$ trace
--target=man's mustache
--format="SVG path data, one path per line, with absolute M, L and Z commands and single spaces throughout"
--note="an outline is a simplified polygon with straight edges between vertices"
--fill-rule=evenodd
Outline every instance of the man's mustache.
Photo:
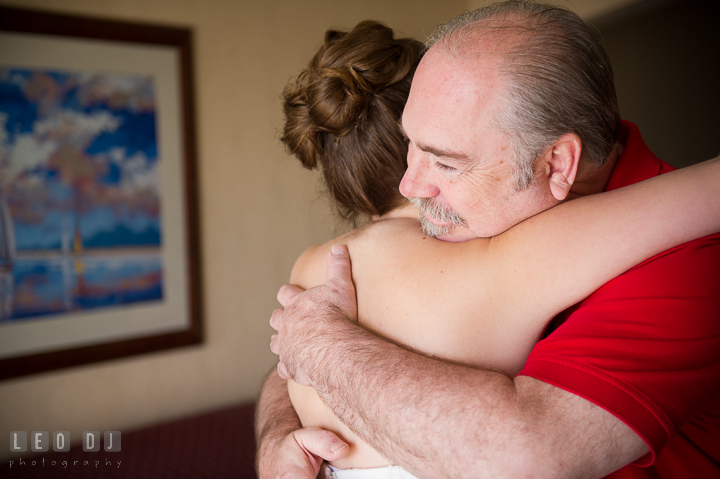
M 465 219 L 453 210 L 440 204 L 432 198 L 410 198 L 409 201 L 425 215 L 430 217 L 452 225 L 453 226 L 437 226 L 429 221 L 422 214 L 420 218 L 423 232 L 429 236 L 435 237 L 444 235 L 449 233 L 452 228 L 458 226 L 464 227 L 467 223 Z

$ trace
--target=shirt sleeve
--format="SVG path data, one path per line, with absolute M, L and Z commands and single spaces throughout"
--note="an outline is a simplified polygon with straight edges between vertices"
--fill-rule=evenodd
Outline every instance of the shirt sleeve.
M 671 249 L 646 261 L 608 283 L 567 313 L 567 320 L 534 348 L 520 374 L 536 378 L 585 398 L 610 412 L 631 427 L 650 447 L 652 454 L 638 461 L 639 466 L 652 463 L 656 455 L 687 420 L 710 403 L 720 401 L 720 235 L 713 235 Z

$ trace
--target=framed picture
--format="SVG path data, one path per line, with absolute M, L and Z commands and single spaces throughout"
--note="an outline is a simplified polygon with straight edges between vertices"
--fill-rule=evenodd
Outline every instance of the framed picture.
M 191 31 L 185 29 L 92 19 L 0 7 L 0 379 L 202 342 L 192 72 Z

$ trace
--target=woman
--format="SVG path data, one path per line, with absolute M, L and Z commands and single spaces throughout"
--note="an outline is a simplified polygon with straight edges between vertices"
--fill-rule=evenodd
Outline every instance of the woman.
M 710 196 L 720 168 L 717 161 L 611 193 L 574 200 L 537 216 L 496 237 L 455 244 L 432 240 L 420 233 L 416 210 L 404 202 L 396 190 L 405 167 L 406 148 L 397 125 L 420 52 L 420 43 L 407 39 L 394 40 L 390 29 L 373 22 L 363 22 L 347 34 L 329 30 L 323 46 L 308 67 L 285 92 L 286 125 L 283 140 L 307 168 L 321 165 L 332 198 L 344 217 L 372 216 L 372 221 L 361 228 L 325 244 L 308 249 L 297 261 L 290 282 L 306 288 L 325 282 L 325 258 L 331 243 L 346 243 L 353 259 L 353 277 L 357 290 L 359 322 L 389 339 L 427 354 L 470 365 L 516 373 L 553 317 L 635 264 L 674 245 L 719 230 L 718 205 L 713 203 L 714 218 L 698 222 L 687 213 L 700 214 L 703 210 L 693 202 Z M 332 465 L 341 469 L 389 467 L 389 462 L 350 431 L 323 405 L 314 390 L 290 382 L 288 386 L 291 398 L 304 426 L 312 425 L 335 431 L 352 446 L 349 455 Z M 673 218 L 673 224 L 664 224 L 663 218 Z M 556 274 L 566 270 L 573 274 Z

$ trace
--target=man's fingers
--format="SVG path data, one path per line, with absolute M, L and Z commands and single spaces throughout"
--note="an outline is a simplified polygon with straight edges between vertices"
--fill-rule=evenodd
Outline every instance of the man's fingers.
M 352 282 L 350 260 L 347 248 L 341 245 L 333 245 L 330 250 L 327 267 L 328 271 L 328 282 L 307 292 L 295 285 L 283 285 L 276 296 L 278 300 L 286 310 L 280 309 L 273 310 L 269 323 L 279 333 L 271 337 L 270 346 L 271 351 L 279 356 L 280 361 L 277 367 L 278 374 L 285 379 L 292 378 L 300 384 L 313 385 L 309 372 L 303 365 L 306 360 L 304 355 L 298 353 L 311 342 L 311 338 L 322 328 L 322 321 L 347 319 L 354 320 L 358 317 L 354 287 Z M 326 315 L 317 315 L 318 311 Z
M 279 290 L 277 295 L 277 299 L 283 307 L 287 307 L 288 305 L 296 295 L 304 291 L 304 289 L 294 285 L 286 285 L 288 284 L 282 286 Z
M 277 371 L 279 376 L 283 379 L 291 379 L 290 375 L 287 370 L 285 365 L 281 362 L 279 362 L 277 366 Z
M 337 460 L 347 455 L 349 451 L 349 446 L 337 436 L 333 433 L 316 427 L 306 427 L 293 432 L 293 435 L 298 444 L 305 450 L 311 454 L 322 458 L 329 461 Z
M 350 318 L 355 318 L 357 313 L 356 307 L 355 290 L 352 280 L 350 257 L 346 246 L 337 244 L 332 246 L 328 255 L 327 264 L 327 270 L 328 280 L 325 285 L 332 285 L 342 294 L 338 304 Z
M 270 326 L 277 331 L 279 331 L 280 321 L 281 323 L 281 317 L 284 311 L 284 310 L 279 308 L 274 310 L 273 309 L 270 320 Z
M 354 287 L 352 281 L 350 257 L 346 246 L 344 245 L 335 244 L 330 249 L 327 260 L 327 272 L 328 282 L 335 282 L 337 286 L 344 288 L 349 287 L 354 291 Z
M 350 265 L 350 253 L 348 253 L 347 246 L 340 244 L 334 244 L 330 249 L 327 260 L 327 283 L 333 283 L 345 293 L 349 287 L 355 296 L 355 288 L 352 281 L 352 268 Z
M 302 370 L 298 370 L 292 378 L 293 379 L 299 384 L 312 387 L 313 385 L 308 375 L 305 374 Z

